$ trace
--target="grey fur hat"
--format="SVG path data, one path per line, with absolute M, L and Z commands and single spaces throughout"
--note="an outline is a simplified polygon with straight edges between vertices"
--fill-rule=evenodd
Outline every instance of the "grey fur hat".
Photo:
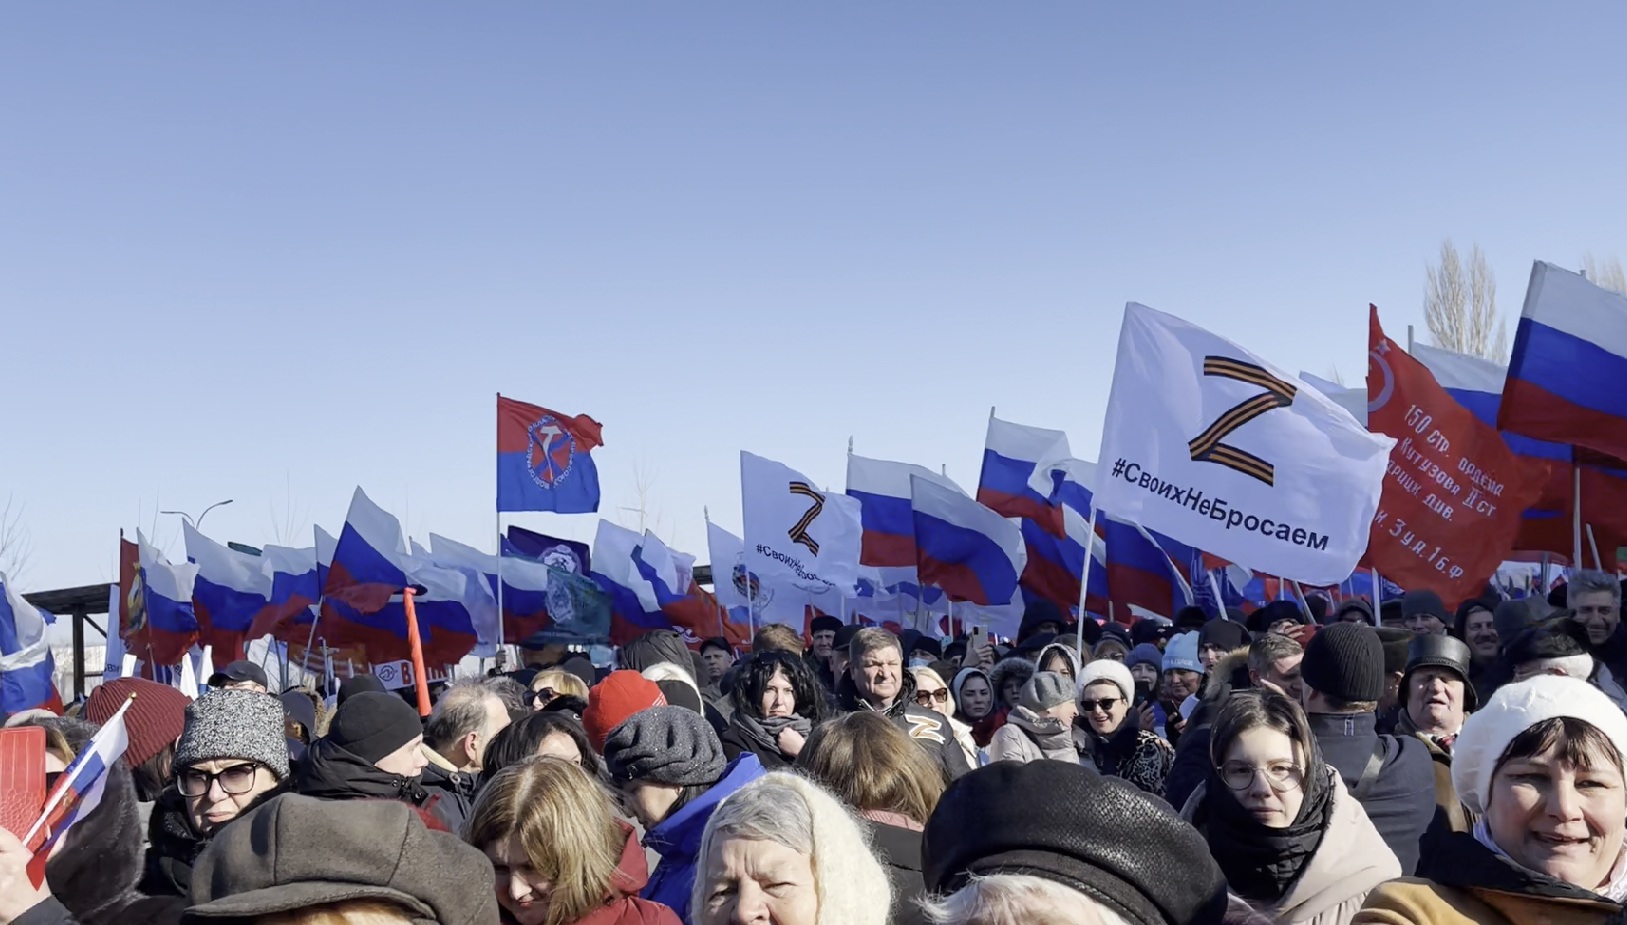
M 1020 696 L 1020 705 L 1037 713 L 1074 699 L 1075 689 L 1073 682 L 1056 672 L 1039 672 L 1034 675 L 1024 684 Z
M 272 695 L 248 690 L 225 689 L 208 692 L 186 708 L 184 729 L 177 743 L 173 766 L 178 769 L 214 759 L 242 759 L 255 761 L 267 767 L 280 782 L 288 776 L 290 767 L 284 720 L 285 712 L 282 702 Z
M 616 727 L 605 742 L 604 755 L 611 776 L 618 781 L 648 781 L 676 786 L 711 785 L 721 779 L 727 764 L 719 737 L 706 720 L 694 711 L 680 706 L 657 706 L 636 713 Z
M 1018 656 L 1013 656 L 1000 660 L 988 673 L 988 678 L 992 691 L 997 699 L 1001 698 L 1001 692 L 1007 680 L 1015 678 L 1024 686 L 1037 670 L 1033 662 Z

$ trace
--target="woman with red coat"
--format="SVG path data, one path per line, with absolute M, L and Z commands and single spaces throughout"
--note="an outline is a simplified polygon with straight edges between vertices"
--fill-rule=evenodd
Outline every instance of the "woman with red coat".
M 632 828 L 614 817 L 609 794 L 580 767 L 555 757 L 536 757 L 503 769 L 481 791 L 468 822 L 466 840 L 490 857 L 496 872 L 496 890 L 504 925 L 681 925 L 678 917 L 669 907 L 637 897 L 649 877 L 645 854 Z

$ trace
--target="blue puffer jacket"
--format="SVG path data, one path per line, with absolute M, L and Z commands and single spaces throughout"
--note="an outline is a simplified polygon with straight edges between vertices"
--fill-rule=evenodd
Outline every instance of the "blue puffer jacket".
M 646 833 L 642 844 L 662 856 L 641 894 L 641 898 L 669 906 L 688 925 L 693 921 L 690 914 L 690 897 L 697 874 L 702 837 L 708 820 L 722 801 L 765 773 L 757 757 L 749 752 L 740 755 L 725 769 L 723 777 L 707 791 L 692 800 Z

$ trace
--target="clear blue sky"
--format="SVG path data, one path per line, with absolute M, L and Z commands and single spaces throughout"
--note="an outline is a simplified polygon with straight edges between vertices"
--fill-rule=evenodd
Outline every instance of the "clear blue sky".
M 1419 322 L 1424 269 L 1444 235 L 1489 252 L 1506 314 L 1517 314 L 1533 257 L 1575 266 L 1584 252 L 1627 257 L 1622 5 L 1416 3 L 198 4 L 14 3 L 0 7 L 0 381 L 0 493 L 23 501 L 34 552 L 24 585 L 33 590 L 110 579 L 118 529 L 233 497 L 204 524 L 217 540 L 275 541 L 274 522 L 338 528 L 357 483 L 424 537 L 430 530 L 491 548 L 495 391 L 602 420 L 607 444 L 598 454 L 608 514 L 636 525 L 635 466 L 653 482 L 644 504 L 671 543 L 705 557 L 701 510 L 739 527 L 737 450 L 747 447 L 840 487 L 848 436 L 863 454 L 939 466 L 973 486 L 986 414 L 1068 430 L 1078 456 L 1094 457 L 1122 306 L 1130 298 L 1209 326 L 1291 370 L 1364 375 L 1364 306 L 1375 301 L 1392 331 Z M 517 523 L 588 539 L 594 518 L 525 515 Z M 158 518 L 160 539 L 180 555 L 176 518 Z

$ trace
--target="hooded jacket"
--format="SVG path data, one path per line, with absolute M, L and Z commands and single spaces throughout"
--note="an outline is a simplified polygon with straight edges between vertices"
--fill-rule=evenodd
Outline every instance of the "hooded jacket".
M 321 799 L 393 799 L 426 808 L 431 798 L 418 778 L 409 778 L 383 771 L 325 737 L 312 743 L 305 759 L 295 773 L 294 792 Z
M 189 900 L 193 865 L 212 839 L 229 821 L 207 835 L 199 834 L 192 826 L 186 798 L 172 785 L 162 792 L 154 803 L 148 822 L 144 870 L 138 889 L 144 894 L 151 896 L 172 896 Z M 292 782 L 286 779 L 269 791 L 257 797 L 239 813 L 239 817 L 281 794 L 292 791 Z
M 472 809 L 478 786 L 478 775 L 461 771 L 426 743 L 419 746 L 428 763 L 421 773 L 419 782 L 432 803 L 434 813 L 455 833 L 461 831 Z
M 1207 676 L 1201 693 L 1202 699 L 1179 738 L 1165 782 L 1164 794 L 1173 806 L 1183 806 L 1195 790 L 1207 777 L 1210 765 L 1209 750 L 1212 721 L 1226 702 L 1231 691 L 1249 689 L 1247 654 L 1245 650 L 1226 655 L 1216 662 Z
M 1353 920 L 1370 891 L 1399 875 L 1400 865 L 1358 803 L 1344 788 L 1336 773 L 1328 769 L 1332 795 L 1328 820 L 1315 850 L 1296 879 L 1273 909 L 1265 909 L 1279 925 L 1345 925 Z M 1181 812 L 1182 817 L 1203 829 L 1203 805 L 1207 796 L 1205 783 L 1193 795 Z
M 1075 681 L 1079 678 L 1081 666 L 1080 655 L 1071 647 L 1059 642 L 1053 642 L 1043 647 L 1034 663 L 1036 668 L 1041 665 L 1045 665 L 1052 654 L 1060 652 L 1065 658 L 1071 669 L 1070 679 Z
M 1393 880 L 1375 889 L 1353 921 L 1357 925 L 1558 925 L 1613 925 L 1627 917 L 1627 908 L 1583 889 L 1524 869 L 1488 849 L 1467 832 L 1451 835 L 1444 850 L 1452 859 L 1451 865 L 1440 865 L 1432 880 L 1405 878 Z
M 947 718 L 940 713 L 920 707 L 913 702 L 916 688 L 913 674 L 902 670 L 899 694 L 891 706 L 882 712 L 898 727 L 929 752 L 942 768 L 948 780 L 956 779 L 971 769 L 965 753 L 957 739 Z M 839 709 L 845 712 L 875 709 L 859 696 L 851 674 L 844 674 L 838 685 Z
M 1048 759 L 1079 763 L 1071 729 L 1060 720 L 1052 716 L 1039 714 L 1019 705 L 1009 713 L 1006 724 L 996 732 L 987 749 L 990 762 L 1005 761 L 1027 762 L 1042 759 Z
M 1356 714 L 1309 714 L 1306 721 L 1316 738 L 1326 764 L 1338 770 L 1346 789 L 1356 796 L 1371 821 L 1400 862 L 1403 876 L 1410 876 L 1417 869 L 1422 841 L 1435 816 L 1436 802 L 1435 770 L 1427 749 L 1417 738 L 1378 735 L 1375 713 Z M 1374 754 L 1380 755 L 1379 769 L 1365 795 L 1357 793 L 1357 786 Z
M 1036 664 L 1020 657 L 1012 656 L 999 661 L 988 672 L 988 677 L 994 702 L 998 711 L 1009 709 L 1002 697 L 1002 689 L 1007 681 L 1014 678 L 1019 681 L 1019 686 L 1026 683 L 1037 671 Z
M 677 913 L 665 905 L 638 897 L 638 892 L 645 888 L 649 878 L 645 852 L 633 827 L 624 822 L 617 822 L 625 837 L 622 854 L 612 882 L 612 890 L 604 905 L 576 921 L 571 925 L 681 925 Z M 505 910 L 501 910 L 503 925 L 513 925 L 513 921 Z
M 705 827 L 712 814 L 723 800 L 765 773 L 756 756 L 748 753 L 741 755 L 728 765 L 719 781 L 678 809 L 644 835 L 643 846 L 661 854 L 661 860 L 639 894 L 643 899 L 668 906 L 686 923 L 691 921 L 690 898 L 700 860 L 698 856 Z
M 188 902 L 173 896 L 147 897 L 136 888 L 143 869 L 142 839 L 135 792 L 127 766 L 117 761 L 108 769 L 101 803 L 70 829 L 60 850 L 46 863 L 46 882 L 53 896 L 23 913 L 12 925 L 172 925 L 178 921 Z

